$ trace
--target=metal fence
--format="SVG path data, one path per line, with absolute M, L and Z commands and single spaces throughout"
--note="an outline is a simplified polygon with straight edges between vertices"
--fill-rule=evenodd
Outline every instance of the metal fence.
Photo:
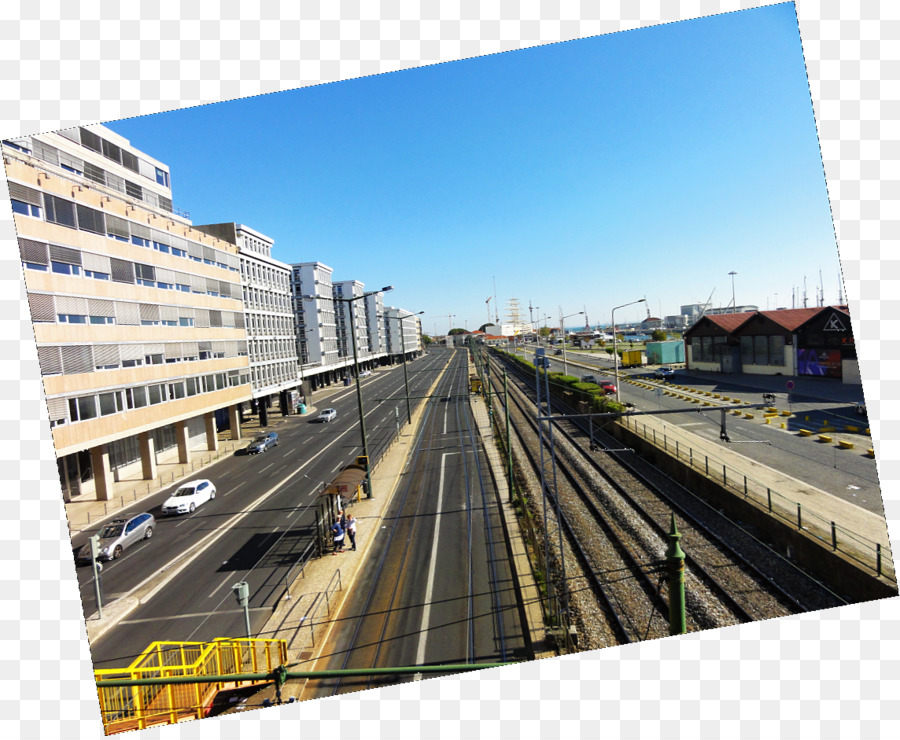
M 803 509 L 802 504 L 731 466 L 726 462 L 703 451 L 696 450 L 688 443 L 672 438 L 668 433 L 624 416 L 621 421 L 627 428 L 703 475 L 765 510 L 771 515 L 814 538 L 833 550 L 840 552 L 876 574 L 896 582 L 897 576 L 890 554 L 889 544 L 874 541 L 852 530 L 838 522 L 826 519 L 811 511 Z

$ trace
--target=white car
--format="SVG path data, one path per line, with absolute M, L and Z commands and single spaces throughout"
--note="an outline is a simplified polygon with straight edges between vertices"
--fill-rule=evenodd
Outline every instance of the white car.
M 363 370 L 359 372 L 360 377 L 367 377 L 371 375 L 372 375 L 372 371 L 368 370 Z
M 170 515 L 186 513 L 191 513 L 200 505 L 216 497 L 216 489 L 210 480 L 198 479 L 184 484 L 177 489 L 174 494 L 165 501 L 161 508 L 161 514 Z
M 328 408 L 321 411 L 317 418 L 318 422 L 329 422 L 335 418 L 336 418 L 336 410 L 332 408 Z

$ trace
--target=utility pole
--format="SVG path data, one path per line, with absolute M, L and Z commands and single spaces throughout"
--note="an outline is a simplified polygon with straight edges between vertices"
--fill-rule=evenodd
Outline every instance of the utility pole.
M 684 587 L 684 562 L 685 554 L 680 546 L 681 534 L 678 532 L 674 513 L 672 513 L 666 556 L 668 572 L 669 611 L 669 635 L 685 634 L 686 630 L 685 596 Z

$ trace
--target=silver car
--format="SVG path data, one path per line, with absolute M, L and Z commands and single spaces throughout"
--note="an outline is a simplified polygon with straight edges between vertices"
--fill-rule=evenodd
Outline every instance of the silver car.
M 137 542 L 152 537 L 156 522 L 152 514 L 144 512 L 127 519 L 114 519 L 107 524 L 98 532 L 99 540 L 99 549 L 98 560 L 109 560 L 118 559 L 126 549 Z M 90 543 L 86 543 L 78 552 L 77 559 L 81 562 L 91 562 L 91 550 Z

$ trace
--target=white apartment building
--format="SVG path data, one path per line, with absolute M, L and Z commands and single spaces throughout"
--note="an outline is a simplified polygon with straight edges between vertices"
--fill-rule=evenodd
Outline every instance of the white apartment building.
M 367 332 L 367 339 L 370 351 L 374 358 L 387 358 L 387 352 L 384 302 L 384 293 L 377 292 L 366 296 L 364 300 L 358 303 L 364 303 L 365 317 Z
M 244 319 L 247 330 L 253 399 L 260 413 L 263 426 L 268 423 L 268 410 L 277 396 L 281 414 L 286 415 L 295 408 L 300 395 L 300 366 L 295 338 L 291 266 L 272 258 L 270 254 L 275 241 L 243 224 L 231 223 L 196 225 L 196 228 L 237 246 L 240 257 Z
M 391 358 L 411 359 L 422 353 L 422 323 L 419 314 L 412 314 L 406 310 L 391 306 L 384 311 L 385 319 L 386 350 Z
M 373 355 L 369 342 L 366 312 L 363 305 L 364 283 L 356 280 L 350 280 L 333 283 L 333 298 L 342 300 L 335 300 L 335 312 L 340 356 L 349 359 L 352 363 L 354 356 L 354 339 L 357 359 L 361 365 L 371 360 Z
M 34 332 L 64 499 L 88 496 L 109 500 L 113 482 L 124 477 L 154 478 L 158 462 L 188 460 L 190 449 L 217 449 L 217 428 L 229 424 L 235 437 L 240 437 L 237 407 L 252 396 L 238 251 L 233 245 L 193 228 L 189 220 L 172 207 L 169 167 L 131 146 L 127 139 L 100 125 L 6 140 L 2 146 Z

